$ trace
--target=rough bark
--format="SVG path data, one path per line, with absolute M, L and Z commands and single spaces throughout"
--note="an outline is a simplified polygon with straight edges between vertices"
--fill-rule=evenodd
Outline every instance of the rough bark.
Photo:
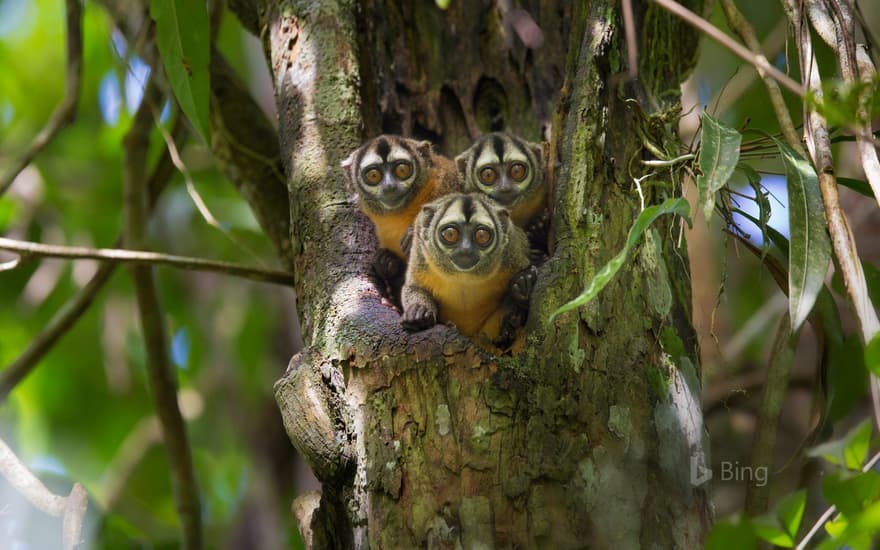
M 621 248 L 640 204 L 632 180 L 647 173 L 638 161 L 660 151 L 677 152 L 678 84 L 692 65 L 697 38 L 659 10 L 636 2 L 636 20 L 641 33 L 640 82 L 623 82 L 626 55 L 618 2 L 600 0 L 570 8 L 568 2 L 521 2 L 543 31 L 543 47 L 531 51 L 517 34 L 512 2 L 455 1 L 445 13 L 429 2 L 327 0 L 315 2 L 291 1 L 258 5 L 278 99 L 281 153 L 288 179 L 298 302 L 307 349 L 294 357 L 275 390 L 289 436 L 324 485 L 320 499 L 311 493 L 296 503 L 295 512 L 312 547 L 545 547 L 700 548 L 709 521 L 705 491 L 692 483 L 691 466 L 706 464 L 685 249 L 677 247 L 679 226 L 670 219 L 654 226 L 610 285 L 592 303 L 549 322 L 550 313 L 577 294 L 597 270 Z M 385 131 L 432 138 L 447 155 L 460 151 L 479 133 L 504 127 L 535 140 L 552 118 L 554 174 L 552 259 L 542 268 L 529 316 L 527 346 L 516 357 L 489 357 L 447 326 L 409 335 L 400 330 L 398 313 L 382 304 L 366 273 L 376 242 L 368 221 L 356 210 L 338 163 L 366 137 Z M 680 193 L 669 173 L 660 173 L 640 183 L 650 203 Z

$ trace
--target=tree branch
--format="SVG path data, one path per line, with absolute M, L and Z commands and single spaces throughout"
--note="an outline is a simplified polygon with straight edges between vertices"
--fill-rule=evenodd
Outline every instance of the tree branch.
M 36 508 L 49 515 L 63 518 L 62 531 L 62 541 L 64 550 L 74 550 L 80 546 L 82 527 L 88 503 L 87 494 L 82 486 L 78 482 L 74 484 L 68 497 L 61 497 L 50 492 L 15 455 L 5 442 L 0 438 L 0 471 L 10 484 Z
M 76 323 L 92 304 L 94 299 L 109 279 L 119 263 L 107 262 L 98 267 L 97 271 L 86 285 L 81 289 L 57 311 L 39 334 L 31 340 L 27 348 L 10 364 L 0 372 L 0 404 L 4 401 L 11 390 L 33 370 L 39 362 Z M 154 207 L 158 197 L 175 171 L 170 157 L 170 153 L 167 149 L 160 158 L 148 182 L 150 193 L 150 209 Z M 172 132 L 172 139 L 177 143 L 182 144 L 188 133 L 183 116 L 178 111 Z M 118 247 L 122 244 L 121 236 L 116 241 Z
M 14 163 L 12 168 L 0 178 L 0 197 L 4 194 L 12 184 L 20 172 L 30 164 L 33 160 L 63 128 L 75 119 L 77 106 L 79 98 L 82 69 L 82 52 L 83 48 L 82 33 L 82 0 L 66 0 L 67 46 L 66 81 L 64 97 L 55 110 L 44 127 L 37 135 L 23 155 Z
M 155 252 L 122 249 L 94 248 L 48 244 L 17 240 L 0 237 L 0 250 L 20 252 L 30 256 L 76 259 L 91 259 L 116 263 L 129 263 L 137 265 L 165 265 L 190 270 L 207 271 L 293 287 L 294 281 L 293 273 L 246 266 L 236 263 L 198 258 L 164 254 Z
M 148 378 L 169 459 L 176 505 L 182 526 L 182 547 L 194 550 L 202 548 L 202 525 L 200 501 L 185 424 L 178 404 L 175 371 L 170 363 L 164 317 L 150 266 L 134 265 L 131 270 L 145 343 Z M 125 241 L 127 246 L 143 247 L 146 226 L 147 200 L 148 194 L 146 182 L 143 176 L 153 119 L 152 105 L 159 103 L 160 94 L 152 76 L 147 85 L 142 102 L 124 139 L 124 176 L 126 195 L 126 214 Z
M 804 151 L 801 140 L 798 136 L 783 97 L 778 83 L 763 72 L 757 71 L 765 85 L 782 132 L 786 140 L 792 147 L 803 155 Z M 753 28 L 737 8 L 733 0 L 721 0 L 721 5 L 730 26 L 746 44 L 755 56 L 763 56 L 761 45 Z
M 770 358 L 766 380 L 758 413 L 758 420 L 754 435 L 751 464 L 753 468 L 764 468 L 769 469 L 772 465 L 776 446 L 777 428 L 785 397 L 794 360 L 795 349 L 800 335 L 800 329 L 792 336 L 789 315 L 785 313 L 777 331 Z M 759 484 L 751 480 L 747 485 L 745 510 L 751 516 L 757 516 L 767 511 L 769 496 L 769 488 L 764 484 Z
M 825 209 L 825 213 L 833 249 L 853 308 L 858 322 L 863 341 L 866 345 L 880 330 L 880 321 L 870 299 L 865 278 L 854 239 L 845 214 L 840 205 L 830 139 L 826 121 L 816 110 L 805 104 L 804 129 L 807 146 L 817 172 Z M 790 23 L 794 27 L 802 78 L 807 88 L 821 97 L 821 80 L 813 48 L 810 30 L 800 4 L 794 0 L 784 0 L 783 6 Z M 872 374 L 870 380 L 875 422 L 880 427 L 880 379 Z
M 748 63 L 754 66 L 761 75 L 767 74 L 775 80 L 800 97 L 805 97 L 805 89 L 769 63 L 767 59 L 760 53 L 753 53 L 733 40 L 719 29 L 673 0 L 651 0 L 664 9 L 683 20 L 717 42 Z

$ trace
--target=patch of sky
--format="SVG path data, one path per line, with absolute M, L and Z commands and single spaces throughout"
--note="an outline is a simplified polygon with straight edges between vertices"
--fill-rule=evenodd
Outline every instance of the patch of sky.
M 788 204 L 788 199 L 785 176 L 776 174 L 762 174 L 762 185 L 768 193 L 771 213 L 768 225 L 782 234 L 788 239 L 790 235 Z M 761 233 L 761 229 L 750 220 L 738 213 L 733 213 L 734 221 L 748 236 L 749 240 L 757 246 L 763 246 L 764 239 Z M 760 218 L 758 204 L 753 200 L 737 197 L 737 208 L 743 211 L 756 219 Z M 754 190 L 748 185 L 743 185 L 736 190 L 743 195 L 754 197 Z

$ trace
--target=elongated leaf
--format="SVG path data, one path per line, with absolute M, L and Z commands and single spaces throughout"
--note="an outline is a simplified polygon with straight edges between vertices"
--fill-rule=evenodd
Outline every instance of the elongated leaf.
M 742 138 L 739 132 L 722 124 L 708 114 L 704 112 L 702 116 L 702 135 L 698 162 L 701 173 L 697 178 L 697 185 L 699 192 L 699 204 L 707 222 L 711 219 L 715 201 L 715 193 L 725 185 L 733 173 L 738 163 Z
M 872 190 L 870 186 L 866 181 L 842 177 L 836 177 L 838 184 L 839 184 L 870 198 L 875 198 Z
M 551 321 L 560 314 L 584 305 L 594 298 L 607 284 L 614 276 L 620 268 L 625 260 L 629 251 L 636 245 L 647 228 L 659 217 L 666 214 L 677 214 L 687 219 L 689 215 L 689 205 L 684 198 L 671 198 L 658 205 L 650 206 L 640 213 L 630 230 L 624 248 L 604 266 L 600 269 L 580 295 L 562 306 L 551 315 Z
M 203 140 L 207 142 L 209 127 L 209 68 L 210 48 L 209 25 L 206 2 L 198 0 L 151 0 L 150 5 L 151 16 L 156 24 L 157 41 L 164 68 L 178 103 L 192 125 L 201 136 Z
M 822 199 L 817 176 L 811 165 L 786 144 L 774 139 L 780 151 L 785 167 L 789 200 L 789 223 L 791 232 L 789 262 L 789 308 L 792 332 L 796 332 L 810 313 L 819 291 L 822 287 L 831 258 L 831 244 L 827 232 Z

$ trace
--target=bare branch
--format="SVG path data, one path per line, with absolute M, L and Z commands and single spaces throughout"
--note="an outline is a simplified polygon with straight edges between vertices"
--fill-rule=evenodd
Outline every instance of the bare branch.
M 673 0 L 652 0 L 657 4 L 699 30 L 716 41 L 742 59 L 755 67 L 759 74 L 766 74 L 800 97 L 805 97 L 805 90 L 793 80 L 770 64 L 762 54 L 755 54 L 733 40 L 719 29 Z
M 16 456 L 4 441 L 0 438 L 0 472 L 19 493 L 23 496 L 36 508 L 49 515 L 63 518 L 62 534 L 63 548 L 69 550 L 77 548 L 81 541 L 81 534 L 84 517 L 87 509 L 87 495 L 80 483 L 75 483 L 68 497 L 62 497 L 51 493 Z
M 33 256 L 74 259 L 90 259 L 118 263 L 129 263 L 139 265 L 166 265 L 190 270 L 207 271 L 242 277 L 253 280 L 289 286 L 293 286 L 294 282 L 293 274 L 286 272 L 246 266 L 230 262 L 172 255 L 148 251 L 141 251 L 122 249 L 94 248 L 48 244 L 17 240 L 0 237 L 0 250 L 20 252 Z
M 57 311 L 39 334 L 31 340 L 24 352 L 10 364 L 0 372 L 0 402 L 4 401 L 9 392 L 32 371 L 39 362 L 54 346 L 64 334 L 72 328 L 93 302 L 98 293 L 109 279 L 118 264 L 114 262 L 108 262 L 101 265 L 86 285 Z M 150 191 L 150 209 L 154 206 L 157 199 L 174 172 L 174 167 L 167 150 L 157 163 L 148 183 Z M 184 119 L 179 112 L 172 131 L 175 143 L 183 143 L 188 133 Z M 121 237 L 116 240 L 118 246 L 122 244 Z M 26 253 L 22 253 L 20 260 L 26 258 Z
M 177 400 L 177 383 L 174 369 L 170 363 L 164 319 L 152 271 L 149 266 L 138 265 L 131 268 L 145 344 L 148 378 L 168 455 L 176 505 L 182 526 L 182 547 L 193 550 L 202 548 L 202 526 L 200 500 L 185 424 Z M 144 98 L 124 139 L 124 177 L 126 193 L 126 212 L 125 241 L 128 246 L 141 247 L 145 240 L 148 196 L 147 183 L 144 177 L 147 153 L 153 119 L 151 106 L 160 102 L 158 89 L 152 76 L 145 90 Z
M 12 184 L 20 172 L 30 164 L 33 160 L 61 130 L 75 119 L 77 104 L 79 99 L 82 70 L 82 52 L 83 48 L 82 33 L 82 0 L 66 0 L 67 44 L 66 83 L 64 96 L 44 127 L 37 135 L 26 151 L 14 164 L 12 168 L 0 178 L 0 197 L 4 194 Z

